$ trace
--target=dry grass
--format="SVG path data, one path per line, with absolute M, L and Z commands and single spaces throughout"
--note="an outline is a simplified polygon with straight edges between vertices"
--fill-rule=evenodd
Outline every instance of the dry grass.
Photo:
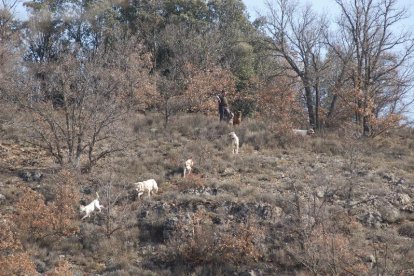
M 94 198 L 94 192 L 99 191 L 105 210 L 80 223 L 78 216 L 72 225 L 79 225 L 79 231 L 74 235 L 62 236 L 59 243 L 53 240 L 39 241 L 22 238 L 28 253 L 46 272 L 63 271 L 70 265 L 71 272 L 107 275 L 180 275 L 193 273 L 197 275 L 247 273 L 252 270 L 265 274 L 270 273 L 307 275 L 311 273 L 328 274 L 342 273 L 375 274 L 377 270 L 366 262 L 367 256 L 377 254 L 381 260 L 387 259 L 387 266 L 379 262 L 380 272 L 406 274 L 412 261 L 407 257 L 413 254 L 406 246 L 406 240 L 413 238 L 412 217 L 392 195 L 405 194 L 411 198 L 409 207 L 414 197 L 412 189 L 414 156 L 412 151 L 414 140 L 411 131 L 402 132 L 391 139 L 358 140 L 346 138 L 334 133 L 327 133 L 306 139 L 275 133 L 263 123 L 250 119 L 235 128 L 218 122 L 217 118 L 194 114 L 175 116 L 165 129 L 161 116 L 150 114 L 139 115 L 122 124 L 133 131 L 133 137 L 127 137 L 131 142 L 125 151 L 111 156 L 101 162 L 88 174 L 75 173 L 71 186 L 80 194 L 80 199 L 87 202 Z M 43 215 L 59 196 L 55 185 L 59 178 L 56 172 L 45 170 L 45 177 L 39 182 L 23 182 L 12 170 L 6 170 L 2 175 L 1 193 L 7 198 L 0 202 L 1 213 L 13 214 L 23 192 L 22 185 L 39 195 Z M 13 145 L 17 158 L 6 155 L 10 168 L 36 156 L 36 149 L 15 145 L 16 141 L 6 136 L 9 149 Z M 159 185 L 159 193 L 150 198 L 144 197 L 138 201 L 132 183 L 154 177 Z M 240 137 L 240 155 L 232 155 L 227 133 L 233 130 Z M 182 178 L 183 162 L 190 157 L 195 161 L 194 172 L 186 178 Z M 50 164 L 43 155 L 27 166 L 32 169 Z M 373 241 L 382 245 L 378 250 L 371 247 Z M 31 228 L 35 230 L 41 234 L 45 228 Z M 77 215 L 78 202 L 72 203 Z M 58 258 L 65 251 L 64 263 Z M 24 226 L 19 235 L 29 235 L 24 230 Z M 166 264 L 158 261 L 161 255 Z

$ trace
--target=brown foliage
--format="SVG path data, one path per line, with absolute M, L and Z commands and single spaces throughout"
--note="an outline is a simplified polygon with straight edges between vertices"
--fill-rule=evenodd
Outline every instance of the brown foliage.
M 22 194 L 16 205 L 16 213 L 14 219 L 24 237 L 27 238 L 32 237 L 36 239 L 42 239 L 48 237 L 52 237 L 59 238 L 72 235 L 79 230 L 76 222 L 77 214 L 75 207 L 79 197 L 75 190 L 72 178 L 68 172 L 63 172 L 58 175 L 56 197 L 55 201 L 46 205 L 44 197 L 39 193 L 27 187 L 22 187 Z
M 1 269 L 0 271 L 0 275 L 4 276 L 13 275 L 36 275 L 38 274 L 35 268 L 35 266 L 31 259 L 29 254 L 25 252 L 20 252 L 18 253 L 12 254 L 5 256 L 0 256 L 0 265 Z
M 222 89 L 226 90 L 230 98 L 234 95 L 235 79 L 230 71 L 217 66 L 212 66 L 208 69 L 198 68 L 191 64 L 186 64 L 185 69 L 189 76 L 188 80 L 188 84 L 184 92 L 184 96 L 188 101 L 188 107 L 189 111 L 194 112 L 212 113 L 217 111 L 217 101 L 215 97 Z
M 22 244 L 18 238 L 17 232 L 17 228 L 13 221 L 10 217 L 5 216 L 1 216 L 0 219 L 0 269 L 0 276 L 13 275 L 35 275 L 37 274 L 34 263 L 32 261 L 28 253 L 24 252 Z
M 192 173 L 191 173 L 184 178 L 178 179 L 177 180 L 175 183 L 179 191 L 182 191 L 190 189 L 204 188 L 205 186 L 205 181 L 202 177 L 202 176 Z
M 65 260 L 62 260 L 58 262 L 52 270 L 46 273 L 46 276 L 70 276 L 74 275 L 71 271 L 70 263 L 69 262 Z
M 261 117 L 269 122 L 269 127 L 278 134 L 286 133 L 294 127 L 299 127 L 301 123 L 306 121 L 306 115 L 298 100 L 296 93 L 288 77 L 280 77 L 263 86 L 256 95 L 256 99 L 259 113 Z
M 220 226 L 213 224 L 211 216 L 205 210 L 199 210 L 192 215 L 189 224 L 179 224 L 176 230 L 174 239 L 169 244 L 172 255 L 179 259 L 174 261 L 182 261 L 188 264 L 196 265 L 214 263 L 225 263 L 235 265 L 246 264 L 259 261 L 262 255 L 261 251 L 257 246 L 259 240 L 263 238 L 263 232 L 256 227 L 248 224 L 236 224 L 228 222 Z
M 301 263 L 310 271 L 315 274 L 331 274 L 335 275 L 343 273 L 353 275 L 363 275 L 369 272 L 367 264 L 363 262 L 359 256 L 363 255 L 361 249 L 352 244 L 349 237 L 341 233 L 337 233 L 336 231 L 330 231 L 322 225 L 318 225 L 308 231 L 304 232 L 304 239 L 301 247 L 290 249 L 290 254 Z

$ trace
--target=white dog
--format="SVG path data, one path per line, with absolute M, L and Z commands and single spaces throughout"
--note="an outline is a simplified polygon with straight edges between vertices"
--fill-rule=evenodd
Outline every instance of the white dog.
M 316 134 L 315 133 L 313 129 L 304 130 L 300 129 L 293 129 L 293 133 L 296 135 L 304 136 Z
M 232 150 L 233 154 L 238 154 L 239 150 L 239 139 L 235 133 L 236 132 L 230 132 L 229 134 L 232 140 Z
M 92 201 L 92 202 L 85 206 L 83 205 L 80 206 L 80 213 L 85 212 L 85 216 L 81 218 L 83 219 L 82 220 L 88 217 L 90 217 L 90 215 L 95 209 L 96 207 L 101 213 L 101 208 L 104 208 L 104 206 L 99 204 L 99 196 L 97 192 L 96 193 L 97 198 Z
M 184 177 L 189 174 L 191 173 L 192 169 L 193 165 L 194 167 L 194 163 L 191 157 L 190 159 L 186 160 L 184 164 L 183 177 Z
M 154 192 L 158 192 L 158 186 L 155 180 L 154 179 L 151 179 L 140 182 L 134 183 L 135 186 L 138 193 L 138 199 L 146 190 L 148 193 L 149 198 L 151 196 L 151 192 L 156 191 Z

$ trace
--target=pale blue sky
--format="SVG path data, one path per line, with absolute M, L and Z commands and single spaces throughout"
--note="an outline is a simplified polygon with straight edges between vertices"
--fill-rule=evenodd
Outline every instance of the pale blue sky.
M 321 12 L 326 11 L 324 12 L 336 11 L 338 10 L 335 5 L 336 5 L 334 1 L 332 0 L 297 0 L 299 4 L 304 6 L 305 5 L 310 3 L 318 12 Z M 256 17 L 258 11 L 261 14 L 265 14 L 266 12 L 265 0 L 243 0 L 243 1 L 247 8 L 250 15 L 254 18 Z
M 296 0 L 300 5 L 304 6 L 310 3 L 318 13 L 322 13 L 328 16 L 333 21 L 339 13 L 339 9 L 337 5 L 334 0 Z M 246 6 L 249 14 L 252 19 L 256 18 L 258 13 L 262 15 L 266 15 L 266 8 L 265 4 L 266 0 L 242 0 Z M 397 3 L 400 8 L 406 7 L 408 11 L 409 18 L 402 22 L 403 26 L 409 30 L 414 28 L 414 5 L 409 4 L 414 2 L 413 0 L 399 0 Z M 276 0 L 270 0 L 271 3 Z

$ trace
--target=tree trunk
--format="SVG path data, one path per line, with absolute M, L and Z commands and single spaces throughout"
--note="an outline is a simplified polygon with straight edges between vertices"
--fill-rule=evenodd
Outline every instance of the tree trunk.
M 318 84 L 314 86 L 315 90 L 315 124 L 316 129 L 320 130 L 322 126 L 321 127 L 319 114 L 320 108 L 320 97 L 319 88 Z
M 308 110 L 309 121 L 310 127 L 314 128 L 315 126 L 315 117 L 313 105 L 312 96 L 312 92 L 311 87 L 307 86 L 309 87 L 305 87 L 305 93 L 307 110 Z
M 336 94 L 334 95 L 333 96 L 329 109 L 327 116 L 329 118 L 331 118 L 334 112 L 336 106 L 336 102 L 338 98 L 338 97 Z
M 363 136 L 368 137 L 371 135 L 371 127 L 369 121 L 369 116 L 365 115 L 364 117 L 363 115 Z

